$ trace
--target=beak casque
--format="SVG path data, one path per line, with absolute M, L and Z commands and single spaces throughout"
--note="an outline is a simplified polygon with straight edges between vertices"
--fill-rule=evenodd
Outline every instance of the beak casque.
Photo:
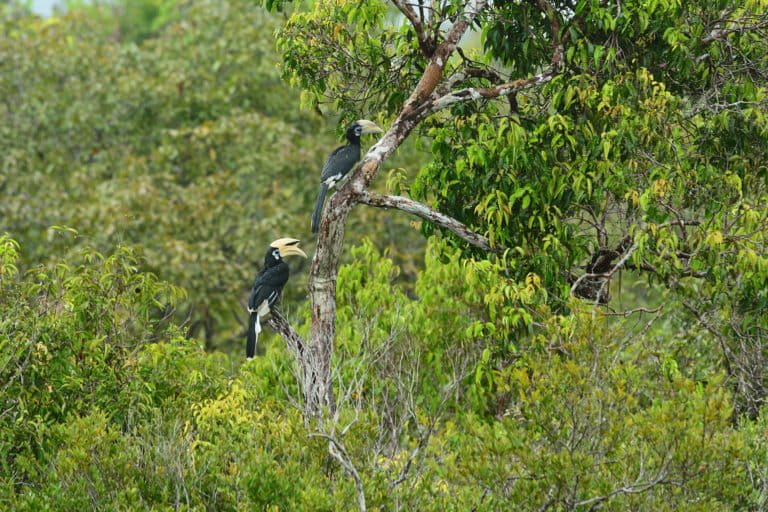
M 361 119 L 356 122 L 363 127 L 362 134 L 383 133 L 383 130 L 370 120 Z
M 297 246 L 300 242 L 299 240 L 291 238 L 282 238 L 272 242 L 270 246 L 278 249 L 282 258 L 289 255 L 298 255 L 305 258 L 308 256 Z

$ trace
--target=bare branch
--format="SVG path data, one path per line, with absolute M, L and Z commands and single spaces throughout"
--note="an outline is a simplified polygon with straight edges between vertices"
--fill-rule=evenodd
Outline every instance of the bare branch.
M 654 314 L 659 312 L 664 309 L 664 304 L 660 304 L 658 307 L 650 309 L 649 308 L 641 307 L 623 311 L 615 311 L 601 312 L 601 315 L 606 316 L 618 316 L 627 317 L 633 314 L 638 313 L 643 313 Z
M 409 116 L 416 109 L 432 94 L 442 78 L 442 74 L 450 56 L 456 48 L 459 41 L 476 17 L 488 4 L 488 0 L 470 0 L 466 5 L 462 14 L 454 23 L 444 40 L 434 53 L 418 84 L 404 106 L 402 114 Z
M 441 96 L 448 94 L 451 90 L 459 84 L 473 78 L 483 78 L 493 83 L 498 83 L 502 81 L 500 74 L 495 70 L 478 66 L 465 58 L 465 68 L 460 71 L 455 73 L 448 78 L 441 86 L 436 89 L 435 94 Z M 461 53 L 459 48 L 457 48 L 458 53 Z
M 306 343 L 303 339 L 293 328 L 278 309 L 274 307 L 270 311 L 270 316 L 267 322 L 270 327 L 280 334 L 289 349 L 295 354 L 299 356 L 303 355 Z
M 538 74 L 528 78 L 515 80 L 494 86 L 485 88 L 477 87 L 471 87 L 449 92 L 441 96 L 434 98 L 426 107 L 426 116 L 448 107 L 453 104 L 464 101 L 486 98 L 496 98 L 511 95 L 528 88 L 548 82 L 556 75 L 562 65 L 563 55 L 563 46 L 558 46 L 553 57 L 551 66 L 546 70 Z
M 461 239 L 474 246 L 487 251 L 491 251 L 490 243 L 487 238 L 473 231 L 460 222 L 419 202 L 400 196 L 391 196 L 365 191 L 359 197 L 359 201 L 370 206 L 381 208 L 394 208 L 406 212 L 451 231 Z
M 367 510 L 364 490 L 360 476 L 344 447 L 336 438 L 323 433 L 310 433 L 309 437 L 323 438 L 329 442 L 328 448 L 329 454 L 335 458 L 346 472 L 351 476 L 355 484 L 358 496 L 358 505 L 361 512 L 365 512 Z
M 297 363 L 297 370 L 296 377 L 301 389 L 304 402 L 305 420 L 318 410 L 317 405 L 324 403 L 328 406 L 328 397 L 333 395 L 322 386 L 322 378 L 323 358 L 317 347 L 310 347 L 310 350 L 306 350 L 307 346 L 306 341 L 293 328 L 278 309 L 273 307 L 267 322 L 284 340 L 288 349 L 295 355 Z
M 660 270 L 655 266 L 645 261 L 637 265 L 631 263 L 627 263 L 624 268 L 631 270 L 643 271 L 661 275 Z M 689 268 L 678 271 L 674 271 L 678 277 L 686 277 L 703 278 L 707 276 L 708 272 L 706 271 L 696 271 Z
M 547 16 L 551 22 L 554 51 L 549 68 L 533 77 L 511 81 L 487 88 L 471 87 L 455 91 L 450 91 L 451 87 L 472 76 L 482 77 L 492 80 L 500 78 L 496 72 L 470 68 L 466 72 L 457 74 L 446 85 L 440 89 L 440 96 L 434 97 L 432 103 L 426 106 L 426 115 L 439 111 L 455 103 L 470 100 L 475 100 L 483 98 L 495 98 L 513 95 L 524 89 L 547 82 L 552 79 L 562 66 L 564 51 L 563 45 L 559 35 L 560 27 L 560 22 L 551 6 L 544 0 L 538 0 L 538 5 Z
M 434 432 L 435 426 L 435 422 L 431 422 L 427 432 L 421 437 L 417 446 L 412 450 L 406 463 L 400 472 L 397 479 L 388 486 L 390 490 L 404 482 L 406 479 L 414 461 L 427 444 L 431 436 Z
M 733 373 L 731 363 L 732 356 L 725 339 L 724 335 L 708 322 L 702 313 L 695 308 L 693 306 L 690 302 L 683 300 L 682 303 L 685 308 L 695 317 L 704 328 L 717 338 L 723 352 L 724 364 L 728 375 L 732 377 Z
M 427 59 L 431 58 L 435 51 L 435 42 L 429 35 L 425 29 L 423 14 L 422 17 L 417 16 L 406 1 L 402 0 L 392 0 L 392 2 L 410 22 L 416 33 L 420 48 L 422 53 Z
M 461 47 L 456 47 L 456 53 L 462 58 L 463 64 L 461 69 L 453 74 L 436 89 L 435 94 L 440 96 L 448 93 L 457 85 L 471 78 L 484 78 L 493 84 L 498 83 L 502 83 L 504 80 L 499 72 L 483 63 L 473 60 L 467 57 Z
M 742 18 L 735 20 L 726 21 L 727 27 L 721 25 L 714 29 L 705 37 L 701 41 L 703 45 L 707 45 L 715 41 L 722 41 L 729 35 L 734 33 L 753 32 L 759 31 L 768 27 L 768 14 L 761 17 Z
M 654 479 L 646 482 L 637 482 L 615 489 L 608 494 L 580 501 L 573 503 L 573 507 L 576 508 L 591 505 L 595 508 L 594 505 L 601 503 L 608 500 L 617 495 L 624 494 L 639 494 L 647 491 L 658 485 L 669 485 L 671 482 L 666 481 L 667 473 L 667 463 L 661 469 Z

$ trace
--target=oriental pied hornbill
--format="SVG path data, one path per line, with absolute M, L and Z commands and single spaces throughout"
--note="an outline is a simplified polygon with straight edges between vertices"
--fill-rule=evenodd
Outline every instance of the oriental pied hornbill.
M 265 254 L 264 267 L 257 275 L 251 290 L 248 305 L 248 310 L 250 314 L 246 348 L 246 355 L 248 359 L 254 358 L 258 336 L 261 330 L 261 318 L 269 313 L 271 307 L 279 300 L 280 294 L 289 277 L 289 267 L 283 260 L 284 256 L 294 255 L 307 256 L 298 246 L 300 241 L 292 238 L 283 238 L 273 241 Z
M 347 127 L 346 134 L 348 144 L 337 148 L 329 155 L 322 170 L 321 179 L 321 185 L 311 222 L 312 233 L 317 233 L 319 226 L 324 202 L 328 189 L 333 187 L 348 174 L 360 157 L 360 139 L 361 135 L 373 133 L 380 133 L 384 131 L 374 123 L 368 120 L 361 119 L 354 122 Z

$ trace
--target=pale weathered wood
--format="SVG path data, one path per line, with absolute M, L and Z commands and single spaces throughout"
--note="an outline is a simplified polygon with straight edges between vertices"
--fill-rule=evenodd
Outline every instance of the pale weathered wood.
M 551 66 L 535 76 L 486 88 L 470 88 L 450 91 L 459 82 L 443 79 L 446 64 L 475 18 L 489 5 L 489 0 L 469 0 L 465 5 L 463 13 L 454 20 L 441 43 L 431 50 L 430 41 L 420 40 L 423 53 L 427 49 L 429 62 L 420 80 L 389 129 L 365 154 L 360 164 L 352 171 L 349 179 L 331 198 L 325 208 L 319 227 L 316 250 L 311 263 L 309 275 L 309 291 L 312 308 L 310 337 L 303 363 L 313 366 L 303 372 L 313 377 L 304 381 L 313 389 L 305 391 L 308 411 L 335 410 L 335 405 L 330 368 L 335 334 L 336 300 L 336 280 L 341 259 L 347 218 L 355 203 L 363 203 L 382 208 L 396 208 L 413 214 L 451 231 L 468 243 L 486 250 L 491 250 L 488 240 L 456 220 L 408 198 L 368 193 L 368 188 L 376 177 L 384 160 L 397 149 L 423 119 L 436 112 L 458 102 L 509 95 L 526 88 L 547 82 L 560 70 L 562 59 L 562 47 L 556 39 Z M 404 13 L 419 31 L 420 19 L 406 9 Z M 407 4 L 394 2 L 403 11 Z
M 463 240 L 474 246 L 487 251 L 491 251 L 489 240 L 485 237 L 473 231 L 462 223 L 423 204 L 405 197 L 384 195 L 366 191 L 358 197 L 361 203 L 380 208 L 394 208 L 411 214 L 451 231 Z

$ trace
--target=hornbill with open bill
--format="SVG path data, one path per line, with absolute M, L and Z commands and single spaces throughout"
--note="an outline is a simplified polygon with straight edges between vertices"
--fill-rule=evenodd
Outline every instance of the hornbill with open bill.
M 311 224 L 312 233 L 317 233 L 320 222 L 324 201 L 328 190 L 336 185 L 340 180 L 344 178 L 359 160 L 361 151 L 360 140 L 361 135 L 373 133 L 380 133 L 384 131 L 371 121 L 362 119 L 350 124 L 345 132 L 348 144 L 337 148 L 329 155 L 322 170 L 321 177 L 321 185 L 312 217 Z
M 270 312 L 270 308 L 279 300 L 280 294 L 289 277 L 290 271 L 288 266 L 283 260 L 284 256 L 294 255 L 307 256 L 298 246 L 299 240 L 291 238 L 282 238 L 272 242 L 266 252 L 263 269 L 257 274 L 251 290 L 248 305 L 248 310 L 250 314 L 246 348 L 246 355 L 248 359 L 254 358 L 258 336 L 261 330 L 261 318 Z

